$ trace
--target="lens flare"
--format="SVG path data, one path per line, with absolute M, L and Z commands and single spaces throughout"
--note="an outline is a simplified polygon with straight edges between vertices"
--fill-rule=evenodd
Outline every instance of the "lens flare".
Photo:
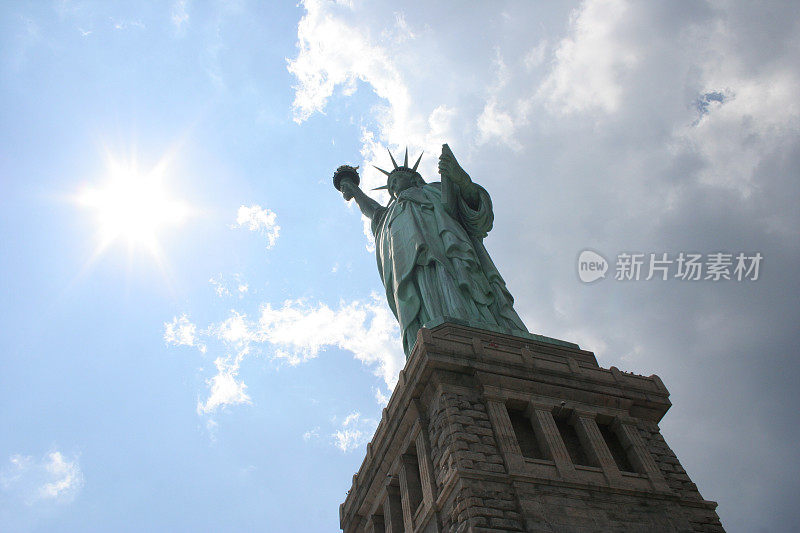
M 164 160 L 148 172 L 140 172 L 135 162 L 123 164 L 109 157 L 109 180 L 98 187 L 87 187 L 77 198 L 79 204 L 96 212 L 100 251 L 120 239 L 127 240 L 130 246 L 143 246 L 156 256 L 158 252 L 158 234 L 163 228 L 180 224 L 190 215 L 190 208 L 183 202 L 172 198 L 164 185 L 164 176 L 167 165 Z

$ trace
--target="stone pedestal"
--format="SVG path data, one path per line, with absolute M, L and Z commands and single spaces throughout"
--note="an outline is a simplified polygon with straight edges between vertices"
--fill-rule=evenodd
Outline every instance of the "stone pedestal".
M 668 391 L 657 376 L 641 376 L 599 367 L 593 354 L 568 343 L 542 338 L 522 338 L 447 322 L 432 329 L 423 328 L 368 449 L 366 457 L 340 510 L 340 524 L 344 532 L 489 532 L 512 531 L 551 532 L 722 532 L 714 502 L 704 500 L 660 434 L 658 423 L 669 408 Z

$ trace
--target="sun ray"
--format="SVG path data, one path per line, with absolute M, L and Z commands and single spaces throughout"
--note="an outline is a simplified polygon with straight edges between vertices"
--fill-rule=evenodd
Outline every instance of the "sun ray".
M 98 243 L 88 263 L 94 263 L 107 249 L 120 240 L 127 241 L 130 254 L 139 249 L 143 249 L 149 253 L 163 270 L 163 255 L 158 237 L 159 232 L 166 227 L 180 225 L 192 212 L 185 202 L 172 198 L 165 186 L 174 153 L 168 152 L 148 171 L 141 171 L 134 156 L 125 162 L 107 152 L 106 159 L 108 174 L 106 181 L 98 186 L 87 187 L 76 198 L 77 204 L 94 211 L 96 217 Z

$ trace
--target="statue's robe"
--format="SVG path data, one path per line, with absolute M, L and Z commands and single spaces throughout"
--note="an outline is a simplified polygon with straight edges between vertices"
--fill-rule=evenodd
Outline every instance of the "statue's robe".
M 487 192 L 478 185 L 480 200 L 478 209 L 471 208 L 453 185 L 453 194 L 447 205 L 443 202 L 442 183 L 432 183 L 404 190 L 387 207 L 378 209 L 373 218 L 372 227 L 375 238 L 378 269 L 385 288 L 388 302 L 401 327 L 404 351 L 408 357 L 415 343 L 418 330 L 428 322 L 449 317 L 489 326 L 511 334 L 527 333 L 527 329 L 513 308 L 513 299 L 482 242 L 494 223 L 491 200 Z

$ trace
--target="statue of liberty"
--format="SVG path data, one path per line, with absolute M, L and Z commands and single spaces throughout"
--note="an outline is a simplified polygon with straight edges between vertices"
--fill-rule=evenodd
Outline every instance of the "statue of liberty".
M 346 200 L 355 199 L 362 213 L 370 219 L 375 239 L 378 270 L 385 289 L 388 302 L 401 327 L 405 354 L 407 358 L 415 345 L 418 329 L 431 322 L 452 319 L 511 334 L 528 334 L 527 329 L 513 308 L 513 299 L 482 242 L 494 223 L 490 195 L 461 168 L 449 147 L 444 144 L 438 165 L 441 182 L 426 183 L 417 171 L 421 157 L 409 168 L 407 149 L 403 166 L 398 166 L 390 151 L 390 156 L 394 169 L 389 172 L 379 168 L 387 177 L 387 185 L 377 189 L 388 189 L 391 199 L 385 207 L 366 195 L 359 187 L 358 167 L 340 166 L 334 176 L 334 184 Z

